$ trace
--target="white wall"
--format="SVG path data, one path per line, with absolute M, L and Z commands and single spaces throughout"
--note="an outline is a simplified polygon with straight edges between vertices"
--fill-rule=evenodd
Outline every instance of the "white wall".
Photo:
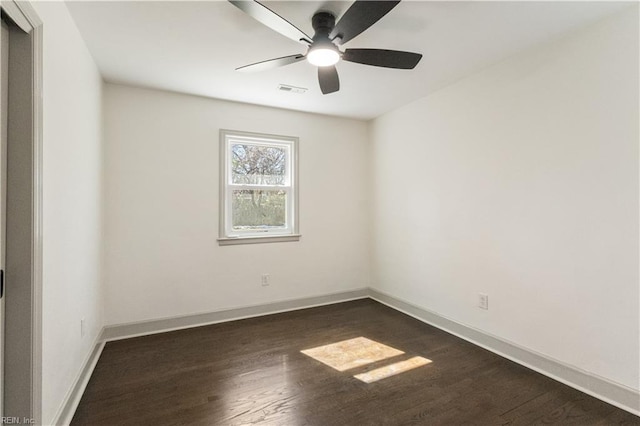
M 362 122 L 228 102 L 158 91 L 106 84 L 104 105 L 106 198 L 105 203 L 105 312 L 107 325 L 214 311 L 222 309 L 326 294 L 362 288 L 368 286 L 366 164 L 367 125 Z M 219 132 L 220 128 L 299 137 L 300 213 L 301 241 L 295 242 L 218 247 Z M 271 285 L 263 288 L 259 282 L 262 272 L 271 274 Z
M 638 143 L 639 139 L 638 80 L 638 10 L 636 6 L 619 15 L 553 43 L 526 52 L 375 120 L 372 124 L 373 288 L 630 388 L 639 389 L 639 309 L 638 244 L 639 226 Z M 476 308 L 478 293 L 488 293 L 490 310 Z
M 43 292 L 43 424 L 52 422 L 86 359 L 103 324 L 100 278 L 101 234 L 101 104 L 102 79 L 64 3 L 60 2 L 38 2 L 32 4 L 43 23 L 44 44 L 43 50 Z M 86 335 L 81 339 L 80 326 L 81 317 L 86 319 Z

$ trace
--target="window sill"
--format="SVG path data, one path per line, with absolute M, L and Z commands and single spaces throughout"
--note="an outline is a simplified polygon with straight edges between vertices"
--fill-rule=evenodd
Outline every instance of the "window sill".
M 240 237 L 226 237 L 217 239 L 219 245 L 222 246 L 231 245 L 254 244 L 266 243 L 285 242 L 291 242 L 300 241 L 301 235 L 299 234 L 293 234 L 289 235 L 280 235 L 262 236 Z

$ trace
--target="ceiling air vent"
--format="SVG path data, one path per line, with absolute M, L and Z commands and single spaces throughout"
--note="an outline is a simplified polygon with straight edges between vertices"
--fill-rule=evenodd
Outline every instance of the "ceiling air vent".
M 309 89 L 304 88 L 287 85 L 283 84 L 279 84 L 278 86 L 278 90 L 286 92 L 295 93 L 301 94 L 306 92 Z

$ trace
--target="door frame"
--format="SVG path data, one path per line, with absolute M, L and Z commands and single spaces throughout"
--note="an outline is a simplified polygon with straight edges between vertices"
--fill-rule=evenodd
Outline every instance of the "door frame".
M 27 1 L 3 0 L 0 4 L 2 14 L 10 18 L 25 34 L 23 42 L 29 57 L 25 58 L 31 75 L 22 79 L 30 90 L 29 99 L 25 99 L 23 103 L 32 107 L 21 114 L 27 125 L 17 138 L 21 141 L 19 147 L 14 140 L 14 150 L 27 155 L 19 160 L 22 171 L 18 173 L 16 164 L 11 165 L 11 153 L 7 158 L 7 220 L 11 210 L 29 216 L 21 225 L 26 225 L 30 238 L 25 245 L 24 234 L 18 235 L 7 227 L 7 261 L 13 246 L 21 253 L 13 253 L 12 257 L 21 256 L 30 260 L 20 273 L 20 282 L 14 282 L 15 286 L 22 285 L 27 299 L 18 301 L 5 298 L 5 325 L 26 320 L 29 324 L 21 330 L 27 332 L 19 337 L 16 332 L 9 334 L 5 332 L 5 364 L 8 357 L 28 359 L 17 364 L 18 372 L 12 371 L 12 380 L 5 375 L 4 391 L 5 411 L 2 415 L 28 417 L 36 424 L 42 423 L 42 207 L 42 81 L 43 24 L 32 6 Z M 19 202 L 12 201 L 19 197 L 25 197 L 29 201 L 16 207 Z M 14 134 L 7 140 L 7 149 L 11 149 L 12 139 L 16 139 Z M 29 185 L 14 183 L 25 177 Z M 10 282 L 6 282 L 5 295 L 9 294 Z M 10 410 L 19 408 L 20 412 L 11 413 Z M 13 188 L 13 197 L 8 196 Z M 10 115 L 13 108 L 9 105 Z M 14 318 L 16 312 L 20 318 Z M 10 36 L 10 43 L 15 39 Z M 14 304 L 19 305 L 9 309 Z

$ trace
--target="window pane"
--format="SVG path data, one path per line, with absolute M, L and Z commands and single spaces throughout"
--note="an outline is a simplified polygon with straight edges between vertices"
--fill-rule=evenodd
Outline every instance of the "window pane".
M 286 191 L 244 190 L 233 190 L 232 197 L 232 224 L 233 230 L 267 230 L 282 228 L 286 227 Z
M 231 144 L 231 150 L 232 156 L 231 160 L 232 182 L 234 184 L 282 185 L 286 184 L 285 180 L 286 172 L 286 160 L 287 151 L 284 147 L 241 144 Z

